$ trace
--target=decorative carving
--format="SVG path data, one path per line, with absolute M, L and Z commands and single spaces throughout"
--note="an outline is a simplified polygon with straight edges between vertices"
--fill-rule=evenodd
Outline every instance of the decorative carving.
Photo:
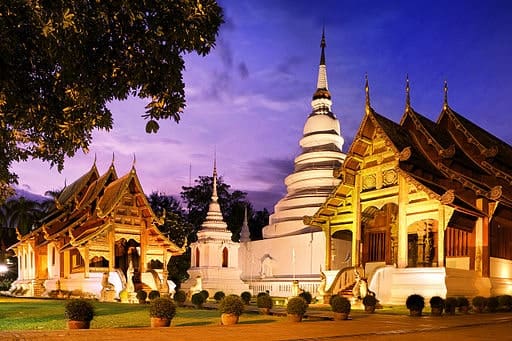
M 453 202 L 455 198 L 454 190 L 451 189 L 447 191 L 441 196 L 440 200 L 442 204 L 449 204 Z
M 374 174 L 370 174 L 372 175 L 368 175 L 363 178 L 363 190 L 372 189 L 376 187 L 376 175 Z
M 384 186 L 388 186 L 391 185 L 396 184 L 398 180 L 398 176 L 395 170 L 391 169 L 383 172 L 383 182 Z
M 333 177 L 335 177 L 335 178 L 343 180 L 343 174 L 342 167 L 338 167 L 333 170 Z
M 497 155 L 498 151 L 498 147 L 497 146 L 493 146 L 490 148 L 486 148 L 483 150 L 482 150 L 481 154 L 487 158 L 495 157 Z
M 440 149 L 439 152 L 439 156 L 441 156 L 443 158 L 450 158 L 454 156 L 456 150 L 454 145 L 450 145 L 450 147 L 444 149 Z
M 502 186 L 494 186 L 491 190 L 489 194 L 489 198 L 493 200 L 499 200 L 499 199 L 502 195 Z
M 411 148 L 412 147 L 408 146 L 401 151 L 399 155 L 399 161 L 404 161 L 408 160 L 411 157 L 412 153 Z
M 313 221 L 313 217 L 311 216 L 303 216 L 303 221 L 304 225 L 311 225 Z

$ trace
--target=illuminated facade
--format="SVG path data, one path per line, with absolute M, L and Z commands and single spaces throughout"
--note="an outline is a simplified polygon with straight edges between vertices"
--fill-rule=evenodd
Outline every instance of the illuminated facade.
M 343 165 L 336 170 L 340 183 L 318 211 L 305 219 L 307 223 L 322 229 L 326 236 L 326 270 L 340 270 L 330 262 L 330 254 L 336 252 L 333 241 L 339 238 L 352 241 L 352 266 L 363 266 L 371 288 L 383 302 L 403 303 L 406 296 L 412 293 L 419 293 L 429 297 L 435 295 L 464 295 L 471 296 L 509 293 L 512 282 L 512 167 L 512 147 L 503 142 L 457 113 L 448 105 L 446 84 L 443 108 L 436 123 L 418 113 L 410 105 L 409 85 L 407 80 L 405 113 L 398 124 L 378 114 L 370 105 L 368 82 L 366 86 L 366 112 Z
M 24 236 L 18 236 L 19 242 L 12 246 L 18 258 L 18 278 L 12 285 L 18 292 L 28 296 L 46 296 L 52 291 L 78 291 L 88 296 L 93 296 L 108 300 L 118 297 L 122 290 L 128 291 L 124 298 L 134 297 L 134 293 L 137 289 L 150 290 L 158 290 L 163 293 L 169 293 L 166 264 L 172 256 L 184 254 L 185 249 L 176 245 L 160 232 L 157 226 L 160 222 L 153 212 L 142 189 L 134 166 L 126 175 L 119 178 L 112 163 L 107 172 L 100 176 L 94 163 L 90 170 L 73 183 L 65 187 L 56 200 L 56 207 L 42 222 L 41 226 Z

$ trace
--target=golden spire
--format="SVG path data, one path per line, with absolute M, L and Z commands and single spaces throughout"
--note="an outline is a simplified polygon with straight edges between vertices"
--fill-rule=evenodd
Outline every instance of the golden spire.
M 113 151 L 112 155 L 112 159 L 111 163 L 113 166 L 115 159 L 115 154 Z
M 370 99 L 369 87 L 368 76 L 366 72 L 365 75 L 365 108 L 366 114 L 369 114 L 371 110 Z
M 446 79 L 444 82 L 444 93 L 443 108 L 445 111 L 448 107 L 448 87 Z
M 411 109 L 410 98 L 410 93 L 409 78 L 407 73 L 406 75 L 406 89 L 405 87 L 406 93 L 406 106 L 405 110 L 408 111 Z

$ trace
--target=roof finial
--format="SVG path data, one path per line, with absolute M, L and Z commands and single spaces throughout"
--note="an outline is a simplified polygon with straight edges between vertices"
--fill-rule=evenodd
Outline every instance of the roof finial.
M 215 147 L 214 155 L 214 159 L 213 176 L 213 188 L 212 199 L 215 201 L 217 201 L 218 197 L 217 192 L 217 178 L 216 159 L 216 149 Z
M 116 153 L 112 152 L 112 161 L 111 162 L 113 166 L 115 159 L 115 154 Z
M 445 111 L 448 107 L 448 87 L 446 79 L 444 82 L 444 95 L 443 108 Z
M 365 108 L 366 114 L 369 114 L 371 110 L 370 100 L 369 85 L 368 79 L 368 75 L 369 74 L 365 73 Z
M 321 65 L 325 65 L 325 54 L 324 50 L 326 46 L 325 33 L 325 26 L 323 26 L 322 33 L 321 46 L 320 44 L 321 50 L 320 66 Z
M 409 81 L 408 72 L 406 75 L 406 111 L 409 111 L 411 109 L 410 98 L 410 90 Z
M 133 155 L 132 168 L 135 168 L 136 162 L 136 157 L 135 152 Z
M 96 165 L 97 158 L 97 154 L 95 152 L 94 157 L 93 165 Z

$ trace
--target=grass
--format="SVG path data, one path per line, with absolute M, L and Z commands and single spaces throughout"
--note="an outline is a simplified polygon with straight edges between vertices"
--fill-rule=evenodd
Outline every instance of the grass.
M 29 299 L 0 297 L 0 330 L 52 330 L 67 329 L 66 322 L 64 315 L 64 300 L 42 299 Z M 91 323 L 91 328 L 115 328 L 150 327 L 149 305 L 95 302 L 96 315 Z M 184 307 L 178 307 L 176 316 L 172 321 L 172 326 L 218 325 L 220 321 L 220 313 L 216 310 L 201 310 Z M 282 320 L 282 317 L 263 315 L 247 312 L 240 317 L 240 323 L 270 323 Z

